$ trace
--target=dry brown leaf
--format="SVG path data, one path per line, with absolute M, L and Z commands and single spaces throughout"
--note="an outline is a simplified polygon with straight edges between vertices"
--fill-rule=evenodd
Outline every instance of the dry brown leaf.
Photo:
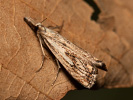
M 133 61 L 132 63 L 133 55 L 133 20 L 132 22 L 133 15 L 133 11 L 132 7 L 133 1 L 131 0 L 127 3 L 126 0 L 120 1 L 122 0 L 95 0 L 101 10 L 100 17 L 98 23 L 90 19 L 93 12 L 92 7 L 87 4 L 83 1 L 79 0 L 1 0 L 0 3 L 0 28 L 1 26 L 0 35 L 0 98 L 2 100 L 6 99 L 9 100 L 25 100 L 40 100 L 47 99 L 45 100 L 55 99 L 59 99 L 63 97 L 68 91 L 80 87 L 80 85 L 72 79 L 70 75 L 63 69 L 61 70 L 58 78 L 55 84 L 52 87 L 51 85 L 55 78 L 57 71 L 57 66 L 55 62 L 53 57 L 50 52 L 46 50 L 45 52 L 47 56 L 45 60 L 43 68 L 40 72 L 36 73 L 40 66 L 42 58 L 41 49 L 39 45 L 38 41 L 32 31 L 23 20 L 24 17 L 30 17 L 37 21 L 35 22 L 40 22 L 46 17 L 48 18 L 44 23 L 45 26 L 61 25 L 64 20 L 64 25 L 62 35 L 80 47 L 91 53 L 98 58 L 104 61 L 108 68 L 108 72 L 103 71 L 99 70 L 99 74 L 97 80 L 97 82 L 94 88 L 98 88 L 103 87 L 107 88 L 124 87 L 129 87 L 133 86 Z

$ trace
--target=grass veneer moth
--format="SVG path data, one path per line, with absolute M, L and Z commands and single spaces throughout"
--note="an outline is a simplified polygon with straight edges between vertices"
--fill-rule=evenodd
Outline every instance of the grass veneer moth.
M 41 48 L 42 48 L 42 53 L 43 55 L 42 66 L 43 64 L 45 54 L 43 48 L 44 50 L 43 44 L 45 44 L 53 54 L 55 57 L 57 62 L 58 68 L 59 69 L 60 67 L 60 63 L 61 63 L 68 73 L 76 80 L 85 87 L 87 88 L 91 88 L 94 84 L 95 83 L 98 72 L 97 68 L 99 68 L 103 70 L 107 71 L 106 65 L 101 61 L 96 58 L 89 53 L 80 48 L 72 43 L 68 40 L 63 37 L 58 33 L 52 30 L 51 29 L 44 26 L 40 23 L 35 24 L 33 19 L 26 17 L 25 16 L 24 20 L 31 28 L 35 33 L 39 40 Z M 58 77 L 58 72 L 57 75 Z M 59 72 L 59 70 L 57 71 Z

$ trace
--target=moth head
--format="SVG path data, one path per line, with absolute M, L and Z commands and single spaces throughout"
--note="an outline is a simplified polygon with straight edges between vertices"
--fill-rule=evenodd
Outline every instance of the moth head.
M 42 24 L 42 22 L 46 20 L 45 18 L 41 23 L 38 23 L 36 24 L 33 19 L 28 17 L 24 17 L 24 20 L 30 27 L 35 33 L 39 30 L 41 31 L 46 29 L 45 28 Z

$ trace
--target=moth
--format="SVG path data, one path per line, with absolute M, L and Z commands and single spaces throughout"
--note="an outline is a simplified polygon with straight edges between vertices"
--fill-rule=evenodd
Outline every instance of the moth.
M 97 77 L 98 71 L 97 67 L 103 70 L 107 71 L 106 65 L 101 61 L 96 58 L 97 57 L 92 56 L 92 55 L 81 48 L 80 48 L 62 36 L 57 32 L 52 30 L 53 29 L 48 28 L 44 26 L 40 23 L 35 24 L 34 20 L 28 17 L 25 17 L 24 20 L 30 27 L 35 33 L 38 38 L 39 41 L 41 46 L 43 55 L 45 56 L 43 44 L 44 42 L 45 44 L 50 51 L 52 52 L 55 57 L 57 62 L 58 68 L 60 68 L 60 64 L 64 65 L 63 66 L 70 75 L 82 85 L 87 88 L 91 88 L 95 83 Z M 43 64 L 43 59 L 42 62 Z

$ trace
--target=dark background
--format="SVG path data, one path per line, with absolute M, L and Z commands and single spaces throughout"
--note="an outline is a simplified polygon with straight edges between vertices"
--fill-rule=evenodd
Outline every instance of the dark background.
M 91 90 L 86 89 L 82 90 L 77 90 L 69 91 L 63 99 L 60 100 L 133 100 L 133 88 L 119 88 L 117 89 L 107 89 Z
M 128 99 L 133 100 L 133 88 L 117 88 L 115 89 L 105 89 L 93 90 L 85 89 L 81 90 L 77 90 L 69 91 L 63 99 L 60 100 L 130 100 Z M 93 0 L 83 0 L 86 2 L 94 9 L 94 11 L 91 17 L 91 20 L 93 20 L 97 22 L 98 18 L 99 15 L 101 11 L 100 10 L 96 4 Z

